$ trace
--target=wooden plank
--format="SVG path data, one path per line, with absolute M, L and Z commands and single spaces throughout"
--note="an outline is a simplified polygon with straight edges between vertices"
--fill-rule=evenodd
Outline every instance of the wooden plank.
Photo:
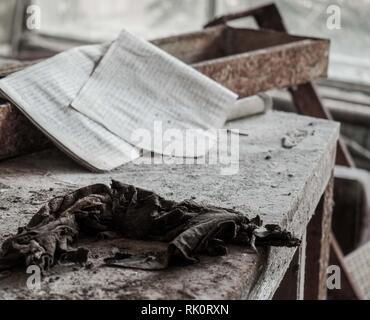
M 59 195 L 81 186 L 97 182 L 109 183 L 111 178 L 153 190 L 166 197 L 178 201 L 195 197 L 196 201 L 239 210 L 250 216 L 259 214 L 265 223 L 276 223 L 293 231 L 298 238 L 302 236 L 328 183 L 334 166 L 336 145 L 339 133 L 338 123 L 286 113 L 272 112 L 267 114 L 233 122 L 231 127 L 237 127 L 250 134 L 240 138 L 238 163 L 239 169 L 234 175 L 224 176 L 220 170 L 225 167 L 221 161 L 216 164 L 185 165 L 182 159 L 177 159 L 173 165 L 129 163 L 112 172 L 104 174 L 94 174 L 86 171 L 58 151 L 48 151 L 2 162 L 0 166 L 1 175 L 0 210 L 0 241 L 26 223 L 41 204 L 53 195 Z M 253 255 L 247 248 L 231 247 L 228 255 L 224 257 L 201 257 L 201 263 L 191 266 L 173 268 L 164 272 L 150 272 L 105 268 L 100 266 L 104 257 L 111 254 L 112 247 L 146 248 L 154 244 L 123 240 L 110 242 L 90 242 L 86 244 L 92 249 L 91 260 L 95 266 L 91 269 L 81 269 L 75 270 L 71 267 L 56 267 L 50 275 L 43 280 L 41 292 L 35 293 L 25 288 L 25 274 L 18 272 L 0 282 L 0 296 L 7 298 L 48 298 L 91 299 L 95 298 L 128 299 L 166 299 L 170 298 L 181 299 L 271 299 L 278 288 L 295 254 L 295 248 L 272 248 Z M 295 130 L 307 130 L 309 134 L 293 149 L 282 148 L 282 137 Z
M 275 293 L 273 299 L 276 300 L 304 300 L 305 274 L 306 257 L 307 239 L 307 230 L 302 237 L 302 243 L 300 247 L 296 252 L 286 273 L 279 287 Z
M 279 286 L 274 295 L 273 300 L 297 300 L 299 294 L 298 290 L 299 282 L 299 275 L 300 267 L 299 262 L 300 264 L 299 257 L 301 251 L 297 250 L 282 281 Z
M 307 245 L 307 230 L 306 230 L 303 236 L 302 240 L 302 244 L 299 249 L 299 262 L 298 260 L 299 269 L 297 273 L 297 299 L 300 300 L 304 300 L 304 292 L 306 284 L 306 276 L 305 271 L 306 273 L 306 265 Z
M 306 265 L 304 298 L 307 300 L 326 300 L 327 296 L 327 286 L 326 282 L 327 276 L 327 269 L 329 265 L 330 243 L 331 226 L 333 206 L 333 195 L 334 179 L 332 177 L 320 202 L 315 214 L 308 225 L 307 232 Z
M 275 294 L 274 299 L 281 300 L 327 300 L 327 289 L 326 285 L 327 269 L 329 265 L 329 259 L 331 240 L 330 236 L 331 232 L 331 225 L 333 205 L 333 189 L 334 181 L 332 177 L 313 217 L 307 227 L 306 235 L 302 241 L 302 247 L 296 253 L 280 286 Z

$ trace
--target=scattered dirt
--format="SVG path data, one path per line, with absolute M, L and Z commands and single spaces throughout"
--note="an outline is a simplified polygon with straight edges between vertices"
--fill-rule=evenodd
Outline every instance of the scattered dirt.
M 287 133 L 282 139 L 282 144 L 283 148 L 287 149 L 291 149 L 295 147 L 309 135 L 309 133 L 307 130 L 303 130 L 299 129 L 301 130 L 295 130 Z

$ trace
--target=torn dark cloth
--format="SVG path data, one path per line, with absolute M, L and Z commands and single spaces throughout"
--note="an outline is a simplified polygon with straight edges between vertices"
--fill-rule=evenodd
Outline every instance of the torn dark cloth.
M 252 219 L 241 213 L 233 210 L 197 204 L 193 201 L 176 202 L 167 200 L 152 192 L 114 181 L 110 187 L 103 184 L 88 186 L 62 197 L 53 198 L 35 214 L 27 226 L 19 229 L 18 234 L 9 238 L 3 243 L 0 256 L 0 270 L 7 270 L 20 265 L 37 265 L 44 271 L 61 262 L 86 263 L 89 251 L 83 248 L 76 249 L 72 247 L 83 237 L 111 237 L 116 234 L 121 237 L 149 241 L 160 241 L 168 243 L 167 251 L 133 255 L 125 253 L 119 253 L 105 260 L 106 264 L 111 266 L 152 270 L 165 269 L 175 258 L 191 262 L 197 262 L 196 254 L 223 255 L 227 253 L 226 242 L 255 248 L 255 246 L 298 246 L 301 241 L 276 225 L 264 225 L 258 216 Z

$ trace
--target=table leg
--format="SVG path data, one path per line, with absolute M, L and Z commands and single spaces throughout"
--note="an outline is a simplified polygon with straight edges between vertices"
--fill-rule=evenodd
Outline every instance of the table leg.
M 284 277 L 274 295 L 273 300 L 297 300 L 299 295 L 299 280 L 300 258 L 300 254 L 299 250 L 297 250 L 291 262 L 289 267 L 284 276 Z
M 333 193 L 334 179 L 332 177 L 318 206 L 314 215 L 308 225 L 307 230 L 306 255 L 304 286 L 304 299 L 309 300 L 325 300 L 327 297 L 327 269 L 329 265 L 331 225 L 333 205 Z

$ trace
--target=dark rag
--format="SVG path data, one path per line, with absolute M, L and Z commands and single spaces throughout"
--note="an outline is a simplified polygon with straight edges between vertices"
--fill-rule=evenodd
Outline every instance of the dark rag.
M 167 200 L 152 192 L 119 182 L 113 181 L 111 186 L 100 184 L 88 186 L 61 197 L 56 197 L 44 205 L 33 217 L 27 226 L 19 229 L 17 234 L 7 239 L 2 246 L 0 256 L 0 270 L 7 270 L 20 265 L 38 265 L 44 272 L 57 263 L 66 261 L 84 264 L 88 258 L 88 250 L 83 248 L 75 249 L 71 246 L 84 237 L 108 237 L 114 234 L 131 239 L 153 241 L 160 241 L 168 243 L 167 251 L 133 255 L 125 253 L 118 253 L 113 257 L 105 259 L 105 263 L 111 266 L 149 270 L 158 270 L 167 268 L 170 262 L 178 259 L 193 262 L 197 261 L 196 254 L 206 254 L 214 256 L 227 254 L 226 243 L 248 246 L 255 249 L 255 246 L 282 246 L 291 247 L 300 245 L 300 241 L 277 225 L 264 225 L 258 216 L 250 220 L 244 213 L 228 209 L 201 205 L 193 201 L 178 202 Z

